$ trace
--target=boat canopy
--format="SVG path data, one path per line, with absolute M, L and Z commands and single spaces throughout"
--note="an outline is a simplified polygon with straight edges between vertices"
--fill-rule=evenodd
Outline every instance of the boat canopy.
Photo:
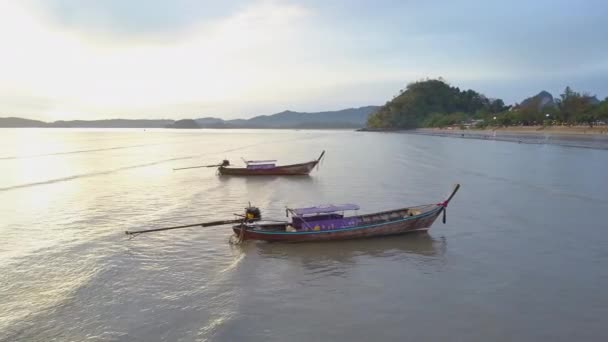
M 251 164 L 268 163 L 274 163 L 278 161 L 276 160 L 245 160 L 246 164 Z
M 339 211 L 352 210 L 358 210 L 361 208 L 355 204 L 340 204 L 338 205 L 321 205 L 312 207 L 302 208 L 295 208 L 290 210 L 297 215 L 321 214 L 324 213 L 331 213 Z
M 261 164 L 247 164 L 247 169 L 256 169 L 254 170 L 261 169 L 272 169 L 276 167 L 276 166 L 274 163 L 270 164 L 263 164 L 259 163 Z

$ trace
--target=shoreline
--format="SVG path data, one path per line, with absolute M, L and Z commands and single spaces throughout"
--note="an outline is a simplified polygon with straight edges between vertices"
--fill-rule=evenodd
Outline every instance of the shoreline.
M 410 134 L 414 134 L 467 139 L 488 140 L 532 144 L 544 144 L 571 147 L 599 149 L 608 150 L 608 127 L 596 127 L 592 128 L 586 127 L 540 127 L 530 126 L 528 127 L 505 127 L 494 129 L 452 129 L 424 128 L 399 132 Z
M 468 133 L 472 133 L 476 132 L 493 134 L 494 131 L 498 132 L 524 134 L 573 135 L 608 135 L 608 126 L 604 125 L 605 126 L 593 126 L 595 127 L 583 126 L 517 126 L 501 127 L 481 129 L 474 128 L 470 129 L 446 128 L 421 128 L 416 130 L 425 131 L 448 132 Z

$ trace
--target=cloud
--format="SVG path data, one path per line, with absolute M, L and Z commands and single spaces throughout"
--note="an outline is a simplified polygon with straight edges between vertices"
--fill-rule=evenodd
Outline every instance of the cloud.
M 510 98 L 527 95 L 516 91 L 520 83 L 588 75 L 607 75 L 606 48 L 600 42 L 607 27 L 597 25 L 607 7 L 600 4 L 579 6 L 572 10 L 558 3 L 555 10 L 539 4 L 512 6 L 473 1 L 452 4 L 431 0 L 422 4 L 406 2 L 328 2 L 312 0 L 299 4 L 287 1 L 231 2 L 227 5 L 207 1 L 181 0 L 171 5 L 159 0 L 147 2 L 111 0 L 84 5 L 79 1 L 57 0 L 0 1 L 0 47 L 0 99 L 0 114 L 19 114 L 47 119 L 130 117 L 244 116 L 284 109 L 323 110 L 358 105 L 383 103 L 408 82 L 421 78 L 443 76 L 453 84 L 511 84 Z M 489 92 L 488 96 L 499 97 L 504 95 Z M 36 105 L 26 106 L 28 97 Z
M 384 77 L 395 78 L 395 72 L 356 60 L 345 45 L 349 40 L 334 34 L 325 28 L 317 30 L 314 9 L 283 2 L 261 1 L 242 8 L 228 16 L 202 22 L 159 39 L 147 39 L 140 36 L 75 29 L 50 20 L 41 7 L 36 7 L 31 3 L 2 3 L 0 10 L 11 20 L 0 22 L 0 42 L 4 51 L 0 65 L 0 90 L 46 98 L 48 107 L 36 115 L 41 118 L 62 119 L 77 117 L 94 118 L 112 116 L 142 117 L 160 115 L 180 117 L 186 115 L 226 114 L 241 115 L 251 107 L 263 110 L 271 103 L 280 106 L 317 101 L 325 96 L 340 92 L 339 88 L 375 81 Z M 6 102 L 2 110 L 32 115 L 30 107 L 18 107 L 14 101 L 12 106 Z
M 269 2 L 263 2 L 247 7 L 232 15 L 194 26 L 167 41 L 134 40 L 127 44 L 121 39 L 114 42 L 107 37 L 79 31 L 70 30 L 43 20 L 42 16 L 32 16 L 40 10 L 15 2 L 3 2 L 0 10 L 8 20 L 0 21 L 0 44 L 4 47 L 0 67 L 0 90 L 43 95 L 56 104 L 51 113 L 69 112 L 100 114 L 110 112 L 154 111 L 155 107 L 167 107 L 172 104 L 238 101 L 236 100 L 262 100 L 273 96 L 267 93 L 283 82 L 286 86 L 314 81 L 297 68 L 297 64 L 287 56 L 299 50 L 298 46 L 309 11 L 299 6 Z
M 5 2 L 0 10 L 10 19 L 0 22 L 0 43 L 5 51 L 0 66 L 0 88 L 49 99 L 52 107 L 39 114 L 61 119 L 76 116 L 99 117 L 103 116 L 202 115 L 213 109 L 213 114 L 244 111 L 246 107 L 264 108 L 263 103 L 275 103 L 286 106 L 316 101 L 326 103 L 323 97 L 339 93 L 344 104 L 343 89 L 381 80 L 414 79 L 429 75 L 430 70 L 419 67 L 414 71 L 406 70 L 400 65 L 370 63 L 357 38 L 320 24 L 314 9 L 284 2 L 262 1 L 241 8 L 228 16 L 211 19 L 164 35 L 160 40 L 133 35 L 93 31 L 60 24 L 49 19 L 45 9 L 26 2 Z M 471 73 L 462 71 L 463 77 Z
M 248 2 L 244 0 L 224 0 L 220 2 L 213 0 L 175 0 L 171 1 L 159 0 L 117 0 L 87 1 L 85 5 L 82 0 L 21 0 L 32 2 L 35 6 L 44 10 L 42 14 L 49 20 L 68 29 L 82 31 L 91 34 L 114 36 L 118 38 L 128 36 L 144 39 L 175 33 L 188 28 L 203 21 L 211 20 L 218 17 L 227 17 Z

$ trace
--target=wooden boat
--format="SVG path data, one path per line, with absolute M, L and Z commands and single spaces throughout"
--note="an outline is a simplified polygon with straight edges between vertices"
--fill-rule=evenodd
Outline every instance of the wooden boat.
M 232 228 L 238 241 L 251 240 L 290 242 L 303 242 L 337 240 L 394 235 L 428 230 L 432 225 L 439 215 L 443 213 L 443 223 L 446 224 L 446 208 L 460 187 L 458 183 L 447 199 L 442 202 L 398 209 L 363 215 L 345 216 L 343 212 L 358 210 L 360 206 L 353 204 L 331 205 L 310 207 L 306 208 L 286 209 L 288 217 L 291 213 L 291 221 L 275 221 L 271 220 L 263 221 L 260 208 L 250 206 L 245 209 L 245 214 L 233 219 L 169 227 L 124 232 L 129 236 L 134 237 L 143 233 L 154 232 L 195 227 L 206 227 L 235 224 Z
M 261 175 L 308 175 L 321 160 L 326 152 L 324 150 L 319 157 L 315 160 L 303 163 L 278 166 L 276 164 L 276 160 L 250 160 L 252 161 L 245 160 L 246 167 L 231 167 L 229 162 L 226 160 L 221 164 L 219 165 L 218 172 L 222 175 L 252 176 Z
M 440 214 L 444 213 L 443 220 L 445 224 L 447 206 L 461 185 L 456 185 L 450 196 L 444 201 L 437 204 L 430 204 L 387 211 L 364 215 L 344 216 L 344 211 L 358 210 L 359 206 L 351 204 L 320 206 L 307 208 L 287 209 L 288 214 L 291 214 L 291 221 L 262 221 L 259 209 L 252 207 L 246 209 L 246 220 L 233 227 L 234 234 L 241 240 L 254 240 L 292 242 L 302 242 L 336 240 L 393 235 L 411 232 L 428 230 Z

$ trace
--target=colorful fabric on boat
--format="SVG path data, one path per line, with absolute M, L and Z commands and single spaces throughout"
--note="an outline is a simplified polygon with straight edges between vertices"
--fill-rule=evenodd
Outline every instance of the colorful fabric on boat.
M 330 213 L 339 211 L 350 210 L 358 210 L 361 208 L 355 204 L 341 204 L 339 205 L 322 205 L 313 207 L 301 208 L 296 208 L 291 210 L 297 215 L 306 215 L 313 214 Z

